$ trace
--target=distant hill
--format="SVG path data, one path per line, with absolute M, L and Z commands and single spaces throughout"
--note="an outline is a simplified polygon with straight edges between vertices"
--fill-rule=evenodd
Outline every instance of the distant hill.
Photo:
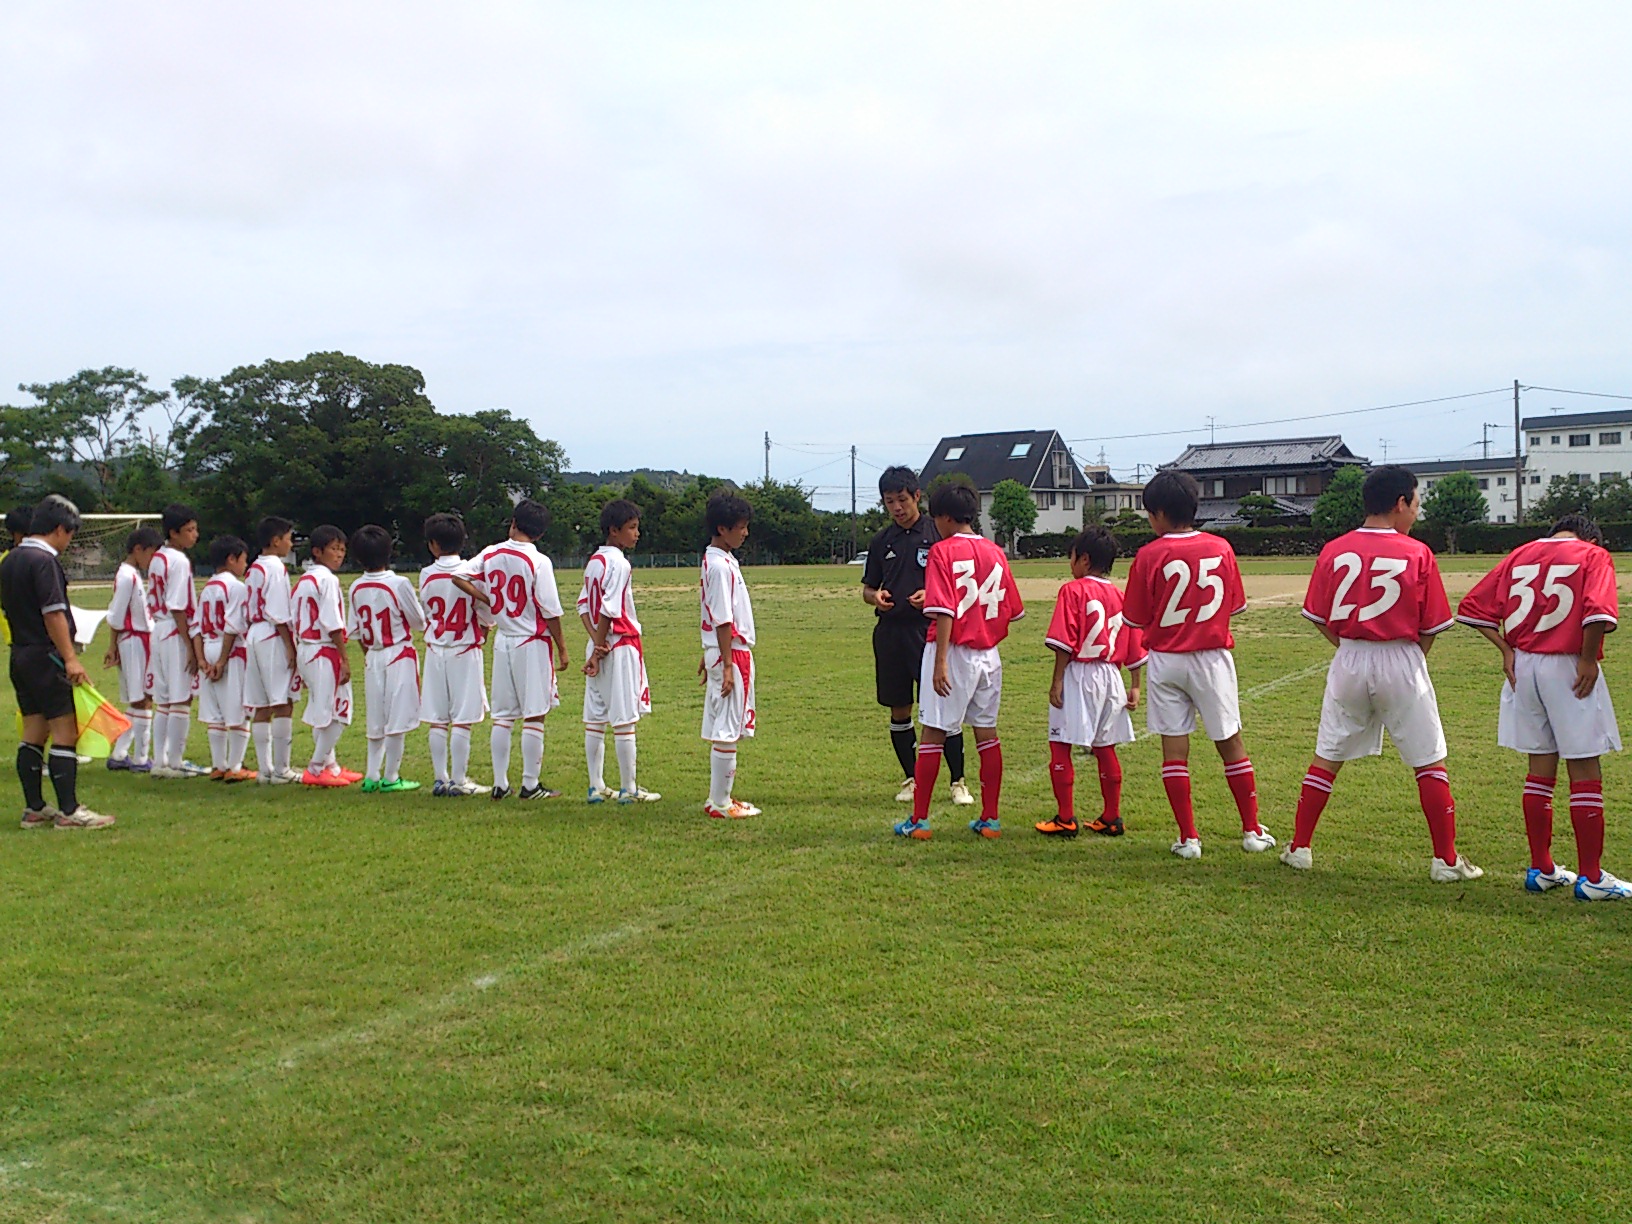
M 637 470 L 588 472 L 582 471 L 562 473 L 561 479 L 566 482 L 594 487 L 627 485 L 634 476 L 639 475 L 658 488 L 673 491 L 681 491 L 693 483 L 696 478 L 694 474 L 682 471 L 646 469 Z

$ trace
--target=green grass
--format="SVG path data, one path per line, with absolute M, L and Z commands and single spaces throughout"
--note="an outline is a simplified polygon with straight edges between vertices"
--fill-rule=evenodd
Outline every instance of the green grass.
M 563 800 L 542 807 L 160 781 L 90 773 L 85 795 L 121 820 L 106 833 L 0 833 L 0 1221 L 957 1220 L 1605 1220 L 1632 1213 L 1632 1124 L 1626 1120 L 1632 911 L 1522 892 L 1521 759 L 1494 747 L 1495 654 L 1470 631 L 1452 631 L 1433 653 L 1465 853 L 1489 873 L 1472 885 L 1430 885 L 1428 840 L 1408 771 L 1392 756 L 1345 769 L 1305 876 L 1237 849 L 1235 811 L 1209 749 L 1194 755 L 1205 859 L 1179 863 L 1150 739 L 1125 749 L 1127 838 L 1057 844 L 1028 831 L 1048 811 L 1041 603 L 1005 646 L 1005 838 L 982 843 L 942 809 L 930 844 L 889 838 L 897 771 L 872 692 L 867 616 L 851 569 L 751 570 L 760 633 L 759 736 L 743 749 L 738 792 L 766 808 L 761 819 L 725 825 L 702 818 L 707 754 L 697 735 L 695 588 L 687 571 L 638 574 L 656 712 L 641 728 L 641 779 L 666 799 L 636 813 Z M 1290 606 L 1266 606 L 1237 621 L 1246 729 L 1269 827 L 1286 835 L 1318 712 L 1326 645 Z M 577 795 L 583 772 L 576 677 L 551 724 L 545 778 Z M 1608 866 L 1632 872 L 1624 762 L 1611 761 Z M 1612 651 L 1611 686 L 1632 693 L 1632 653 Z M 407 775 L 430 780 L 422 736 L 413 736 Z M 1256 572 L 1306 572 L 1308 559 L 1249 563 Z M 1097 799 L 1090 770 L 1079 770 L 1079 803 Z M 362 755 L 360 726 L 341 745 L 348 763 Z M 1560 859 L 1574 859 L 1561 810 Z M 1059 562 L 1020 568 L 1057 577 Z

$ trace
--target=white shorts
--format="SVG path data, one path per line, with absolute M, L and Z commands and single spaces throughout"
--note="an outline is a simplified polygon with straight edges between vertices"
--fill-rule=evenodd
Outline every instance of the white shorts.
M 411 645 L 373 650 L 366 652 L 364 679 L 366 737 L 378 740 L 388 735 L 404 734 L 417 728 L 420 722 L 420 697 L 417 654 Z
M 1120 667 L 1102 662 L 1074 661 L 1067 666 L 1063 684 L 1063 708 L 1048 707 L 1049 741 L 1096 748 L 1134 741 L 1135 736 L 1131 716 L 1127 706 L 1127 694 Z
M 487 712 L 487 698 L 484 680 L 484 656 L 480 647 L 447 647 L 429 646 L 426 650 L 421 688 L 419 718 L 422 723 L 438 725 L 471 725 L 483 720 Z
M 1151 734 L 1177 737 L 1190 735 L 1196 730 L 1198 715 L 1209 739 L 1218 742 L 1230 739 L 1241 730 L 1237 675 L 1232 652 L 1224 647 L 1185 653 L 1149 651 L 1146 667 L 1147 729 Z
M 731 653 L 731 664 L 735 669 L 735 682 L 729 695 L 722 697 L 721 691 L 724 675 L 721 653 L 714 646 L 704 650 L 706 676 L 701 738 L 714 742 L 733 742 L 754 736 L 756 719 L 754 659 L 750 650 L 734 649 Z
M 933 679 L 936 650 L 933 643 L 925 649 L 920 667 L 919 720 L 925 726 L 956 735 L 965 723 L 976 728 L 996 728 L 998 719 L 1002 687 L 1002 664 L 997 648 L 979 649 L 948 643 L 947 660 L 951 694 L 943 698 L 934 690 Z
M 199 721 L 208 726 L 229 727 L 244 727 L 250 722 L 244 702 L 246 663 L 243 657 L 232 657 L 219 681 L 202 679 L 200 684 L 198 715 Z
M 351 682 L 339 683 L 340 658 L 339 649 L 331 644 L 298 647 L 299 654 L 298 669 L 299 687 L 307 696 L 302 722 L 316 730 L 336 722 L 350 726 L 352 719 L 353 696 Z
M 1585 699 L 1577 698 L 1573 691 L 1578 656 L 1515 651 L 1516 689 L 1504 682 L 1500 700 L 1497 738 L 1499 746 L 1525 753 L 1557 754 L 1568 760 L 1594 758 L 1622 748 L 1610 695 L 1601 668 L 1594 691 Z
M 513 720 L 543 717 L 560 703 L 554 670 L 552 642 L 547 637 L 529 638 L 500 633 L 495 635 L 494 644 L 491 700 L 493 717 L 497 720 Z
M 197 673 L 188 671 L 186 665 L 190 652 L 190 642 L 178 633 L 162 640 L 155 633 L 152 645 L 148 688 L 156 703 L 162 706 L 190 704 L 199 683 Z
M 601 660 L 596 676 L 585 676 L 583 720 L 586 724 L 621 726 L 632 724 L 651 710 L 648 680 L 641 647 L 633 644 L 616 646 Z M 592 639 L 586 646 L 586 663 L 593 648 Z
M 127 634 L 120 637 L 118 654 L 120 662 L 119 688 L 121 701 L 128 705 L 144 700 L 150 695 L 150 635 L 136 636 Z
M 270 708 L 290 703 L 293 695 L 292 684 L 294 670 L 289 663 L 285 644 L 281 636 L 275 635 L 261 641 L 249 644 L 245 680 L 245 703 L 252 709 Z
M 1381 754 L 1382 732 L 1387 730 L 1404 764 L 1414 769 L 1442 760 L 1448 754 L 1433 687 L 1422 650 L 1416 643 L 1402 641 L 1379 642 L 1342 640 L 1329 667 L 1315 754 L 1331 761 L 1347 761 Z

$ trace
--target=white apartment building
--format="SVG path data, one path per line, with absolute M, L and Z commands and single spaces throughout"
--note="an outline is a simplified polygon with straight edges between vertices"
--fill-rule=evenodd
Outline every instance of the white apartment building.
M 1438 481 L 1448 474 L 1466 472 L 1475 477 L 1486 504 L 1485 521 L 1505 523 L 1518 521 L 1514 462 L 1511 456 L 1505 457 L 1411 463 L 1407 465 L 1418 476 L 1420 493 L 1425 497 Z
M 1553 477 L 1564 476 L 1582 482 L 1595 482 L 1618 476 L 1632 478 L 1632 404 L 1625 408 L 1597 412 L 1524 417 L 1521 424 L 1526 444 L 1526 501 L 1542 494 Z

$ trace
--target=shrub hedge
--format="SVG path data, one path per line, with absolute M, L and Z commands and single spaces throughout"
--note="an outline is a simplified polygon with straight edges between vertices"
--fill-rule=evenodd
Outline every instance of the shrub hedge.
M 1237 527 L 1224 528 L 1217 533 L 1228 541 L 1239 556 L 1315 556 L 1327 542 L 1341 533 L 1310 527 Z M 1528 523 L 1508 524 L 1478 523 L 1461 526 L 1456 533 L 1456 553 L 1501 554 L 1547 533 L 1549 524 Z M 1022 558 L 1064 557 L 1077 533 L 1069 531 L 1023 536 L 1017 549 Z M 1614 551 L 1632 551 L 1632 521 L 1600 523 L 1607 545 Z M 1155 537 L 1147 531 L 1113 531 L 1121 556 L 1128 557 Z M 1449 551 L 1445 530 L 1420 522 L 1411 533 L 1429 545 L 1436 553 Z

